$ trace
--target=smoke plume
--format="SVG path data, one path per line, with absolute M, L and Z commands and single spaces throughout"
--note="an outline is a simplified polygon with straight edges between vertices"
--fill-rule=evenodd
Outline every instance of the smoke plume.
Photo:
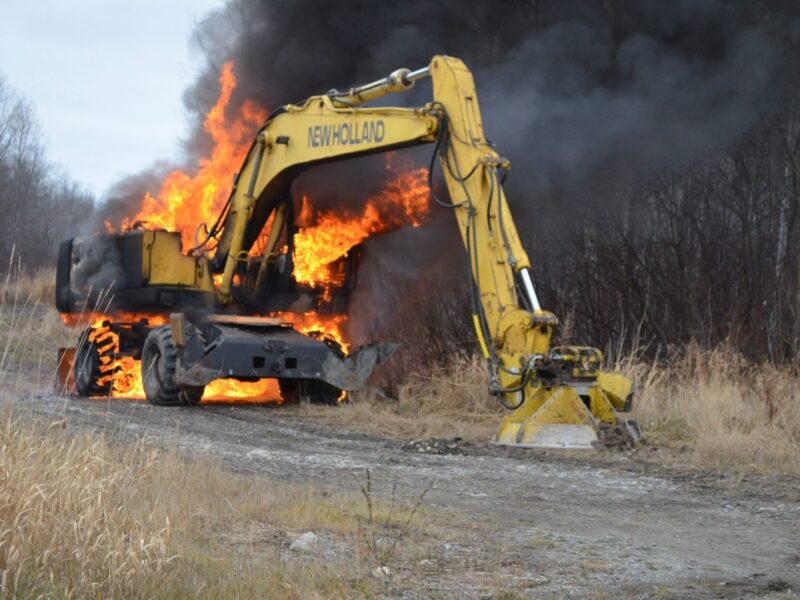
M 334 9 L 319 0 L 233 0 L 197 26 L 194 42 L 207 55 L 208 69 L 185 94 L 186 106 L 199 120 L 215 98 L 216 75 L 222 62 L 234 58 L 239 79 L 238 101 L 252 97 L 271 109 L 335 87 L 341 89 L 378 78 L 401 66 L 413 68 L 427 64 L 432 55 L 443 53 L 461 57 L 475 73 L 487 134 L 514 166 L 509 190 L 513 207 L 529 215 L 548 198 L 575 205 L 600 201 L 596 195 L 633 173 L 646 174 L 681 168 L 737 139 L 764 112 L 770 110 L 771 89 L 782 69 L 781 43 L 775 27 L 796 28 L 798 9 L 767 2 L 725 2 L 721 0 L 510 1 L 498 6 L 480 1 L 345 2 Z M 423 102 L 431 93 L 423 83 L 415 94 L 391 102 Z M 202 148 L 202 136 L 193 139 L 194 148 Z
M 618 189 L 631 180 L 684 170 L 731 145 L 776 107 L 779 87 L 792 56 L 785 50 L 800 39 L 800 9 L 792 2 L 697 0 L 510 0 L 500 4 L 476 0 L 411 0 L 400 2 L 349 1 L 335 5 L 319 0 L 232 0 L 198 24 L 192 42 L 206 59 L 198 80 L 185 92 L 184 103 L 195 124 L 186 146 L 189 157 L 206 153 L 209 141 L 202 131 L 202 117 L 218 96 L 217 75 L 223 63 L 233 59 L 239 83 L 228 110 L 238 110 L 245 99 L 253 99 L 269 109 L 335 88 L 342 89 L 382 77 L 398 67 L 424 67 L 435 53 L 459 56 L 473 70 L 488 137 L 513 164 L 506 191 L 524 240 L 534 246 L 533 236 L 557 230 L 556 224 L 594 211 L 613 209 Z M 370 194 L 381 182 L 381 159 L 364 159 L 358 166 L 344 165 L 307 174 L 304 185 L 319 186 L 326 175 L 339 181 L 328 185 L 327 201 L 339 203 Z M 421 104 L 430 98 L 430 85 L 422 81 L 412 93 L 390 98 L 393 104 Z M 396 265 L 396 277 L 409 278 L 407 264 L 425 264 L 418 258 L 403 264 L 376 249 L 384 272 Z M 426 252 L 445 252 L 442 241 L 416 244 Z M 418 151 L 415 160 L 426 161 L 428 151 Z M 432 235 L 451 243 L 456 237 Z
M 94 307 L 100 299 L 106 297 L 106 303 L 116 290 L 125 286 L 125 275 L 122 267 L 120 253 L 112 238 L 105 236 L 93 236 L 76 242 L 78 248 L 73 248 L 73 252 L 78 258 L 72 269 L 70 286 L 74 304 L 78 306 L 84 305 Z
M 772 105 L 772 89 L 787 59 L 782 52 L 782 38 L 800 34 L 800 9 L 789 3 L 710 0 L 508 0 L 501 8 L 479 0 L 419 0 L 407 2 L 345 2 L 332 9 L 321 0 L 229 0 L 225 7 L 210 14 L 197 26 L 192 42 L 205 57 L 205 66 L 195 83 L 185 92 L 184 101 L 193 123 L 186 145 L 189 160 L 208 151 L 209 140 L 202 130 L 202 118 L 218 96 L 218 74 L 224 62 L 234 60 L 239 83 L 228 111 L 238 111 L 246 98 L 271 109 L 325 91 L 373 80 L 403 65 L 412 68 L 426 65 L 434 53 L 461 57 L 475 73 L 487 134 L 514 166 L 509 188 L 513 208 L 529 214 L 549 199 L 575 206 L 597 202 L 597 192 L 607 192 L 631 173 L 646 174 L 686 167 L 702 156 L 730 144 Z M 421 103 L 430 97 L 424 82 L 414 94 L 391 98 L 393 103 Z

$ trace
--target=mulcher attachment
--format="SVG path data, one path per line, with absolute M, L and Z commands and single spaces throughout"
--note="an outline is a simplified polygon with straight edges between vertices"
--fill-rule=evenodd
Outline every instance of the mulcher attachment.
M 586 351 L 592 351 L 601 360 L 600 352 L 593 349 L 571 348 L 557 351 L 555 360 L 542 369 L 542 373 L 547 376 L 534 379 L 524 391 L 525 398 L 521 405 L 503 419 L 494 440 L 495 444 L 521 447 L 564 448 L 590 448 L 602 440 L 604 431 L 617 428 L 627 432 L 633 443 L 640 437 L 638 428 L 634 422 L 625 420 L 619 413 L 630 411 L 633 386 L 629 379 L 618 373 L 607 373 L 596 370 L 600 360 L 592 360 L 588 368 L 579 366 L 582 358 L 585 366 Z M 560 373 L 561 377 L 550 377 L 554 373 Z

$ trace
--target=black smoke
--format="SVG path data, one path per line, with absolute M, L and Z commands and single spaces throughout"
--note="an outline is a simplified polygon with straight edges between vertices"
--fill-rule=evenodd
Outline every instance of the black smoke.
M 335 4 L 318 0 L 232 0 L 198 24 L 192 42 L 206 60 L 200 75 L 183 97 L 195 125 L 186 147 L 189 157 L 205 154 L 209 141 L 201 130 L 202 117 L 218 96 L 217 76 L 223 63 L 233 59 L 239 83 L 230 109 L 236 111 L 245 99 L 254 99 L 270 109 L 334 88 L 342 89 L 382 77 L 397 68 L 425 66 L 435 53 L 461 57 L 474 72 L 487 135 L 513 166 L 506 190 L 523 238 L 535 260 L 554 237 L 566 236 L 571 223 L 613 210 L 631 181 L 690 170 L 697 163 L 732 146 L 758 122 L 779 110 L 787 71 L 797 59 L 800 36 L 800 6 L 795 2 L 700 0 L 507 0 L 501 3 L 472 0 L 347 1 Z M 363 197 L 382 184 L 381 160 L 366 159 L 364 163 L 309 173 L 305 184 L 317 187 L 326 176 L 339 180 L 328 188 L 326 198 L 336 204 Z M 393 252 L 376 250 L 373 257 L 389 275 L 408 280 L 408 264 L 440 263 L 404 249 L 401 262 Z M 457 236 L 432 234 L 436 240 L 417 244 L 421 252 L 460 255 L 448 246 Z M 430 87 L 423 80 L 412 93 L 390 98 L 393 104 L 420 104 L 430 99 Z M 421 150 L 412 156 L 421 164 L 430 155 Z
M 72 250 L 72 258 L 73 264 L 70 277 L 71 306 L 78 307 L 98 308 L 101 312 L 106 309 L 117 290 L 125 287 L 125 275 L 119 250 L 115 242 L 111 237 L 102 235 L 88 237 L 74 242 Z
M 509 189 L 513 206 L 529 215 L 547 199 L 574 206 L 598 202 L 597 193 L 609 194 L 617 183 L 633 173 L 640 175 L 684 168 L 705 155 L 726 146 L 745 132 L 774 103 L 774 88 L 787 61 L 782 36 L 795 34 L 800 10 L 790 4 L 712 0 L 516 0 L 497 4 L 476 0 L 425 0 L 397 2 L 352 1 L 335 5 L 317 0 L 233 0 L 197 26 L 194 43 L 207 54 L 207 70 L 185 94 L 186 107 L 200 119 L 216 96 L 216 75 L 223 61 L 234 59 L 239 80 L 237 99 L 254 98 L 271 108 L 331 89 L 374 80 L 401 66 L 413 68 L 425 65 L 435 53 L 461 57 L 475 73 L 487 134 L 514 166 Z M 417 93 L 391 101 L 424 103 L 431 91 L 423 83 Z M 202 148 L 202 135 L 193 141 Z
M 592 214 L 612 211 L 630 182 L 686 169 L 737 142 L 755 123 L 777 109 L 785 72 L 795 56 L 800 10 L 793 2 L 698 0 L 509 0 L 500 4 L 476 0 L 424 0 L 396 2 L 349 1 L 335 5 L 317 0 L 233 0 L 198 26 L 194 43 L 207 55 L 207 70 L 185 94 L 186 105 L 198 121 L 215 98 L 216 74 L 224 61 L 235 59 L 238 78 L 237 101 L 252 97 L 271 108 L 328 90 L 370 81 L 401 67 L 415 68 L 427 64 L 434 53 L 460 56 L 474 72 L 488 137 L 513 165 L 506 191 L 523 237 L 535 259 L 545 255 L 550 244 L 568 236 L 572 225 Z M 437 238 L 398 253 L 374 249 L 372 261 L 380 263 L 382 276 L 408 281 L 408 264 L 430 265 L 421 252 L 459 256 L 456 236 L 431 234 Z M 351 186 L 335 185 L 328 191 L 337 203 L 358 195 L 377 169 L 344 167 L 338 172 Z M 424 81 L 412 94 L 391 98 L 391 102 L 421 104 L 431 96 Z M 380 297 L 358 301 L 361 306 L 381 305 Z M 203 136 L 194 137 L 193 148 L 203 149 Z M 453 260 L 446 269 L 458 268 Z

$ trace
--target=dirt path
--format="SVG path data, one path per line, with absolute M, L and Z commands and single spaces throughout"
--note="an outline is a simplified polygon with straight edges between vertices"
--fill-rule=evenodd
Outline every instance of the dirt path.
M 508 452 L 486 447 L 455 447 L 456 454 L 435 455 L 398 442 L 376 439 L 300 420 L 291 407 L 206 405 L 193 409 L 163 409 L 139 402 L 63 400 L 43 394 L 30 402 L 34 411 L 54 420 L 66 416 L 71 426 L 100 428 L 140 436 L 162 445 L 177 445 L 189 453 L 220 456 L 233 470 L 313 482 L 321 487 L 356 489 L 352 474 L 370 468 L 385 491 L 396 480 L 402 494 L 412 499 L 433 483 L 425 503 L 450 516 L 442 521 L 443 539 L 436 555 L 405 576 L 391 595 L 407 597 L 491 598 L 494 590 L 513 589 L 517 597 L 570 597 L 703 598 L 794 597 L 792 590 L 800 590 L 800 504 L 796 482 L 779 483 L 766 479 L 734 486 L 713 476 L 659 468 L 638 459 L 604 453 L 591 457 L 537 452 Z

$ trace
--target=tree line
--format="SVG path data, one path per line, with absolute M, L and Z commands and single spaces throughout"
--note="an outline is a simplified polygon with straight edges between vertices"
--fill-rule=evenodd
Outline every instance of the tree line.
M 7 262 L 13 251 L 20 258 L 27 269 L 54 266 L 58 245 L 61 240 L 77 233 L 82 223 L 86 222 L 93 209 L 93 197 L 48 158 L 42 130 L 31 104 L 14 91 L 4 79 L 0 76 L 0 260 Z
M 780 115 L 763 120 L 731 148 L 706 159 L 685 172 L 664 174 L 641 180 L 634 179 L 603 206 L 553 233 L 545 228 L 527 237 L 545 302 L 557 314 L 569 318 L 575 338 L 601 345 L 618 344 L 627 349 L 638 347 L 653 355 L 692 341 L 708 347 L 728 342 L 753 359 L 785 360 L 794 358 L 800 344 L 800 223 L 797 218 L 800 199 L 800 108 L 796 93 L 791 92 Z

